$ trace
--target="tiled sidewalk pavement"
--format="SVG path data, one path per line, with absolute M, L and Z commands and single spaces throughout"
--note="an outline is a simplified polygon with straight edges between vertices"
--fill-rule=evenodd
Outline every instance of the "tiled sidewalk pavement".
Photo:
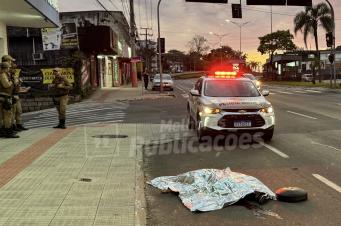
M 32 130 L 28 133 L 24 133 L 16 146 L 13 140 L 0 140 L 0 157 L 5 152 L 13 151 L 16 155 L 9 156 L 7 161 L 0 162 L 0 168 L 19 156 L 23 158 L 36 150 L 41 150 L 40 155 L 19 169 L 15 177 L 0 187 L 0 225 L 141 225 L 145 224 L 143 187 L 144 183 L 143 175 L 141 170 L 142 158 L 141 146 L 136 144 L 139 140 L 135 136 L 142 136 L 147 140 L 155 139 L 159 135 L 160 125 L 130 124 L 113 124 L 109 125 L 70 128 L 66 131 L 61 130 L 39 129 Z M 96 138 L 92 136 L 114 134 L 128 135 L 128 138 L 118 139 Z M 54 144 L 44 144 L 38 137 L 54 137 L 59 136 L 60 140 Z M 0 172 L 0 177 L 6 177 L 6 169 Z M 33 149 L 35 145 L 39 145 L 38 149 Z M 80 181 L 82 177 L 86 181 Z

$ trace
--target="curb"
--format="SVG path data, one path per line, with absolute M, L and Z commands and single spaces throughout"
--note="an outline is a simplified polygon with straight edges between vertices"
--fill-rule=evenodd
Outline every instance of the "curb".
M 143 157 L 142 148 L 140 151 L 140 147 L 137 146 L 137 143 L 136 146 L 136 162 L 135 175 L 136 179 L 135 186 L 135 225 L 140 226 L 145 226 L 147 225 L 146 218 L 147 217 L 146 210 L 146 209 L 145 188 L 143 166 Z

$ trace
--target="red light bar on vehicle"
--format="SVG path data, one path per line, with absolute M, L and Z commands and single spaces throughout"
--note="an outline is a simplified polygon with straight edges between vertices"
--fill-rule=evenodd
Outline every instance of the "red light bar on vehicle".
M 217 78 L 235 78 L 237 76 L 237 72 L 233 71 L 232 72 L 222 71 L 218 71 L 214 72 L 214 77 Z

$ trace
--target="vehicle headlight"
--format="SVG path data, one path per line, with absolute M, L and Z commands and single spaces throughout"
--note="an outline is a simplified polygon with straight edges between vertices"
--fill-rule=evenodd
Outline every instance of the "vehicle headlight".
M 260 86 L 261 84 L 261 82 L 260 81 L 256 81 L 256 86 Z
M 272 106 L 271 106 L 267 108 L 262 108 L 260 111 L 263 113 L 273 113 L 274 111 L 274 110 Z
M 206 114 L 217 114 L 221 112 L 221 109 L 217 108 L 203 107 L 203 111 L 202 112 Z

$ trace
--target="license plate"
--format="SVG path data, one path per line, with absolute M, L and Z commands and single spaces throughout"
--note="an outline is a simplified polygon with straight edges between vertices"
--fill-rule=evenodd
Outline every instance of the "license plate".
M 251 127 L 252 125 L 251 121 L 235 121 L 234 123 L 234 127 L 240 128 L 245 127 Z

